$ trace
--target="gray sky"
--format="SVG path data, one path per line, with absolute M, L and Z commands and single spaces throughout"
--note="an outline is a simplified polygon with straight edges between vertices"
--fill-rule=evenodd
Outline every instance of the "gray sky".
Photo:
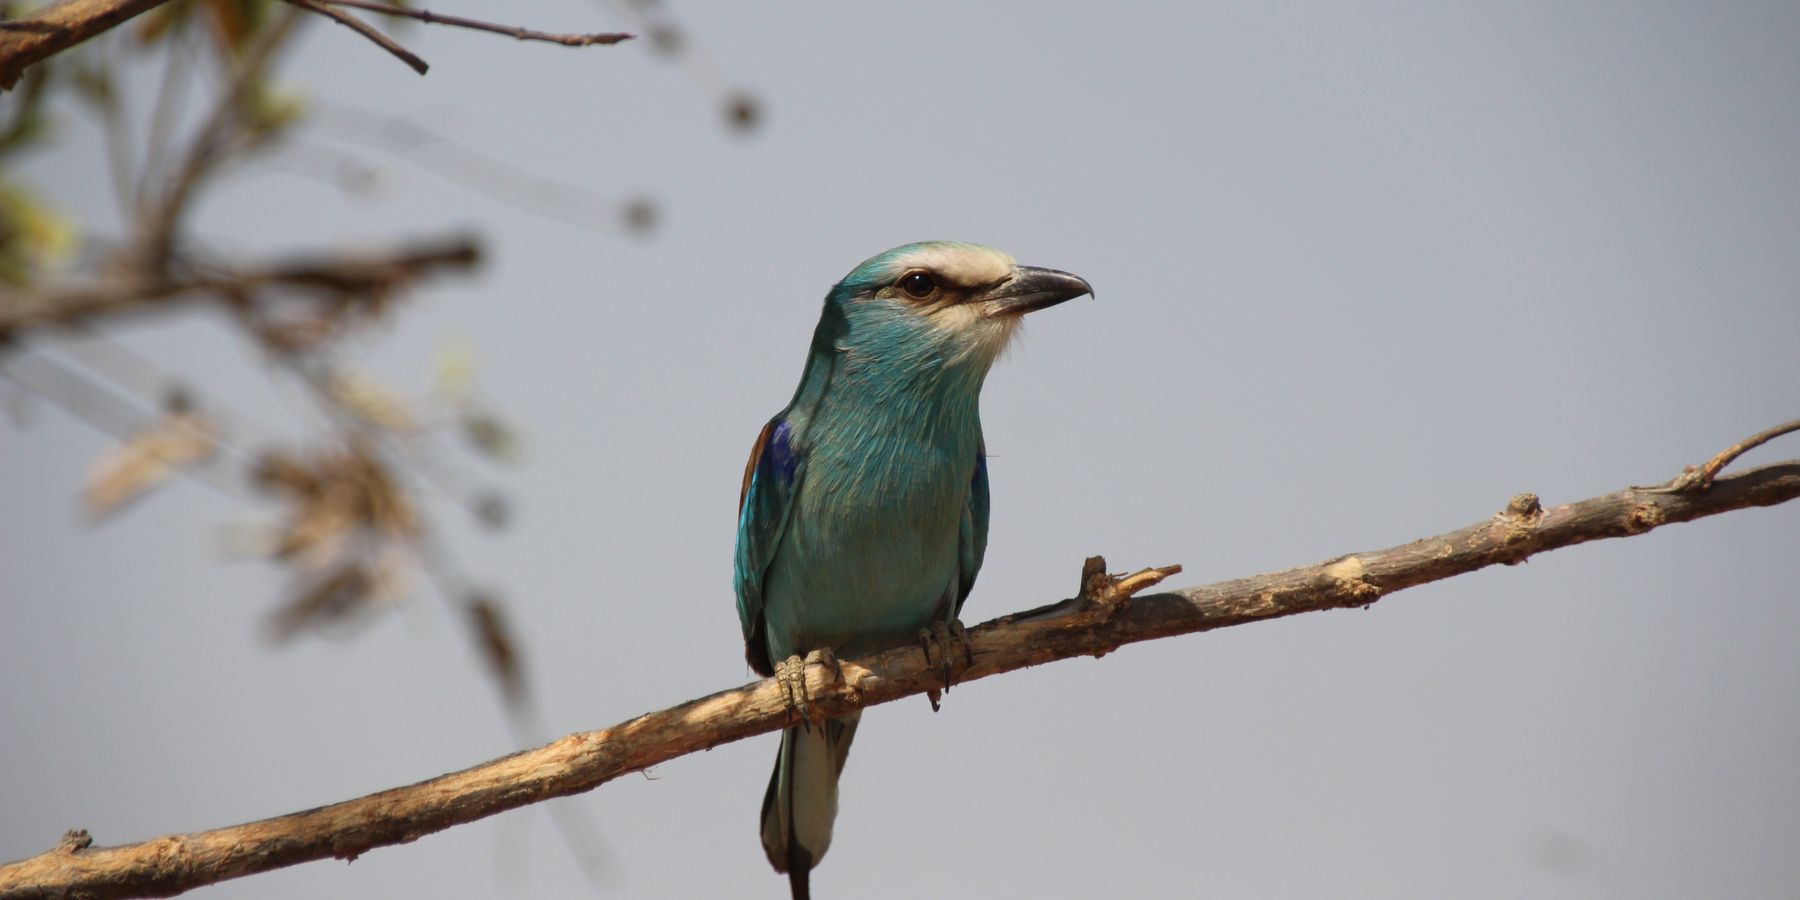
M 588 730 L 747 680 L 729 578 L 737 485 L 749 439 L 790 394 L 824 289 L 865 256 L 909 240 L 968 239 L 1089 278 L 1100 295 L 1041 314 L 989 380 L 984 406 L 995 510 L 986 568 L 965 612 L 971 623 L 1068 595 L 1084 555 L 1104 552 L 1117 568 L 1182 561 L 1181 583 L 1209 582 L 1399 543 L 1479 520 L 1525 489 L 1554 504 L 1666 478 L 1800 407 L 1800 6 L 1767 4 L 983 4 L 682 4 L 675 11 L 728 78 L 768 101 L 767 126 L 746 141 L 721 129 L 710 95 L 640 45 L 576 51 L 428 28 L 404 36 L 434 67 L 423 80 L 342 29 L 316 24 L 284 71 L 313 98 L 407 116 L 511 164 L 611 196 L 655 195 L 665 220 L 649 241 L 596 234 L 511 208 L 387 156 L 374 200 L 351 199 L 295 174 L 241 175 L 207 196 L 196 225 L 216 245 L 254 251 L 475 227 L 495 251 L 478 279 L 423 294 L 394 329 L 363 342 L 358 360 L 399 387 L 424 389 L 438 348 L 465 339 L 480 353 L 483 391 L 525 431 L 525 463 L 492 473 L 519 507 L 514 529 L 480 538 L 444 509 L 468 570 L 507 593 L 551 729 Z M 1800 887 L 1799 505 L 1580 547 L 1396 595 L 1369 611 L 1317 614 L 1127 649 L 963 686 L 935 716 L 922 698 L 869 713 L 845 776 L 836 842 L 813 881 L 821 896 L 1792 897 Z M 281 581 L 258 562 L 220 563 L 218 530 L 260 509 L 178 484 L 99 528 L 82 525 L 74 493 L 106 440 L 46 406 L 0 443 L 0 859 L 38 853 L 75 825 L 109 844 L 275 815 L 417 780 L 517 749 L 456 622 L 427 594 L 349 639 L 310 639 L 274 652 L 257 639 Z M 776 743 L 771 736 L 684 758 L 578 798 L 606 832 L 619 897 L 785 896 L 759 849 L 755 819 Z M 532 808 L 342 862 L 315 863 L 208 889 L 211 897 L 577 896 L 583 881 L 542 810 Z M 200 317 L 119 328 L 121 340 L 265 422 L 303 419 L 304 397 L 263 383 L 218 320 Z M 101 162 L 86 126 L 24 174 L 103 229 L 110 220 Z M 505 17 L 556 31 L 622 27 L 605 7 L 570 1 L 507 5 Z M 1800 455 L 1791 439 L 1744 462 Z

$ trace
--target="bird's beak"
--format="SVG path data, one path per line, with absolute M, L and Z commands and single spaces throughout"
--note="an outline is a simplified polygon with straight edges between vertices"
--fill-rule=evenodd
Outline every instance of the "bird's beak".
M 1090 295 L 1094 292 L 1088 282 L 1076 275 L 1053 269 L 1025 266 L 1016 266 L 1008 278 L 988 290 L 980 299 L 992 303 L 993 314 L 1019 316 L 1049 307 L 1083 295 Z

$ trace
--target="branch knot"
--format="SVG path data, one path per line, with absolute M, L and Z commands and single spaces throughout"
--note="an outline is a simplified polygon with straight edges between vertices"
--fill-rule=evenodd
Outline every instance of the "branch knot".
M 1366 568 L 1357 556 L 1351 555 L 1324 566 L 1323 573 L 1330 580 L 1329 589 L 1341 606 L 1367 606 L 1380 599 L 1382 592 L 1381 588 L 1369 580 Z
M 1080 588 L 1077 597 L 1078 607 L 1085 610 L 1096 611 L 1107 617 L 1128 603 L 1131 597 L 1182 571 L 1180 564 L 1146 568 L 1127 574 L 1114 575 L 1107 572 L 1105 557 L 1096 555 L 1086 559 L 1082 568 Z

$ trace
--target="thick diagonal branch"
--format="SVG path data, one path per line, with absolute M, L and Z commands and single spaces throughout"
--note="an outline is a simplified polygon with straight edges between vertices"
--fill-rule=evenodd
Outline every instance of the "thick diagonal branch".
M 437 778 L 320 808 L 236 826 L 113 847 L 91 847 L 85 833 L 73 832 L 60 848 L 0 868 L 0 898 L 166 896 L 210 883 L 316 859 L 347 858 L 545 799 L 584 792 L 612 779 L 700 750 L 781 728 L 791 717 L 778 682 L 768 678 L 597 731 L 573 734 L 550 744 Z M 1395 591 L 1501 564 L 1519 563 L 1534 554 L 1594 540 L 1640 534 L 1661 526 L 1754 506 L 1770 506 L 1800 497 L 1800 460 L 1717 479 L 1706 489 L 1633 488 L 1544 510 L 1534 495 L 1520 494 L 1502 512 L 1462 529 L 1395 547 L 1249 578 L 1151 595 L 1127 596 L 1159 574 L 1151 570 L 1123 581 L 1101 578 L 1097 559 L 1085 570 L 1080 597 L 990 622 L 969 631 L 971 662 L 957 677 L 964 682 L 1060 659 L 1101 655 L 1126 644 L 1324 609 L 1366 606 Z M 944 687 L 942 669 L 910 646 L 843 664 L 841 681 L 817 665 L 808 672 L 810 704 L 815 713 L 832 716 Z
M 100 317 L 165 306 L 173 302 L 207 296 L 231 299 L 250 295 L 263 288 L 278 287 L 345 294 L 391 291 L 441 271 L 472 268 L 479 260 L 479 247 L 472 238 L 457 237 L 421 242 L 378 253 L 344 253 L 300 257 L 267 265 L 162 278 L 134 273 L 80 287 L 28 289 L 0 295 L 0 342 L 40 326 L 86 324 Z
M 36 11 L 27 18 L 0 23 L 0 90 L 12 89 L 27 67 L 168 1 L 164 0 L 61 0 Z

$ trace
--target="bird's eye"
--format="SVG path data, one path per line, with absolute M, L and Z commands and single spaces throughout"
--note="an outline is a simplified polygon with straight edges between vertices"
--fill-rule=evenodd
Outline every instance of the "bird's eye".
M 937 284 L 930 274 L 922 272 L 912 272 L 902 277 L 899 284 L 902 289 L 913 298 L 922 299 L 931 295 L 936 290 Z

